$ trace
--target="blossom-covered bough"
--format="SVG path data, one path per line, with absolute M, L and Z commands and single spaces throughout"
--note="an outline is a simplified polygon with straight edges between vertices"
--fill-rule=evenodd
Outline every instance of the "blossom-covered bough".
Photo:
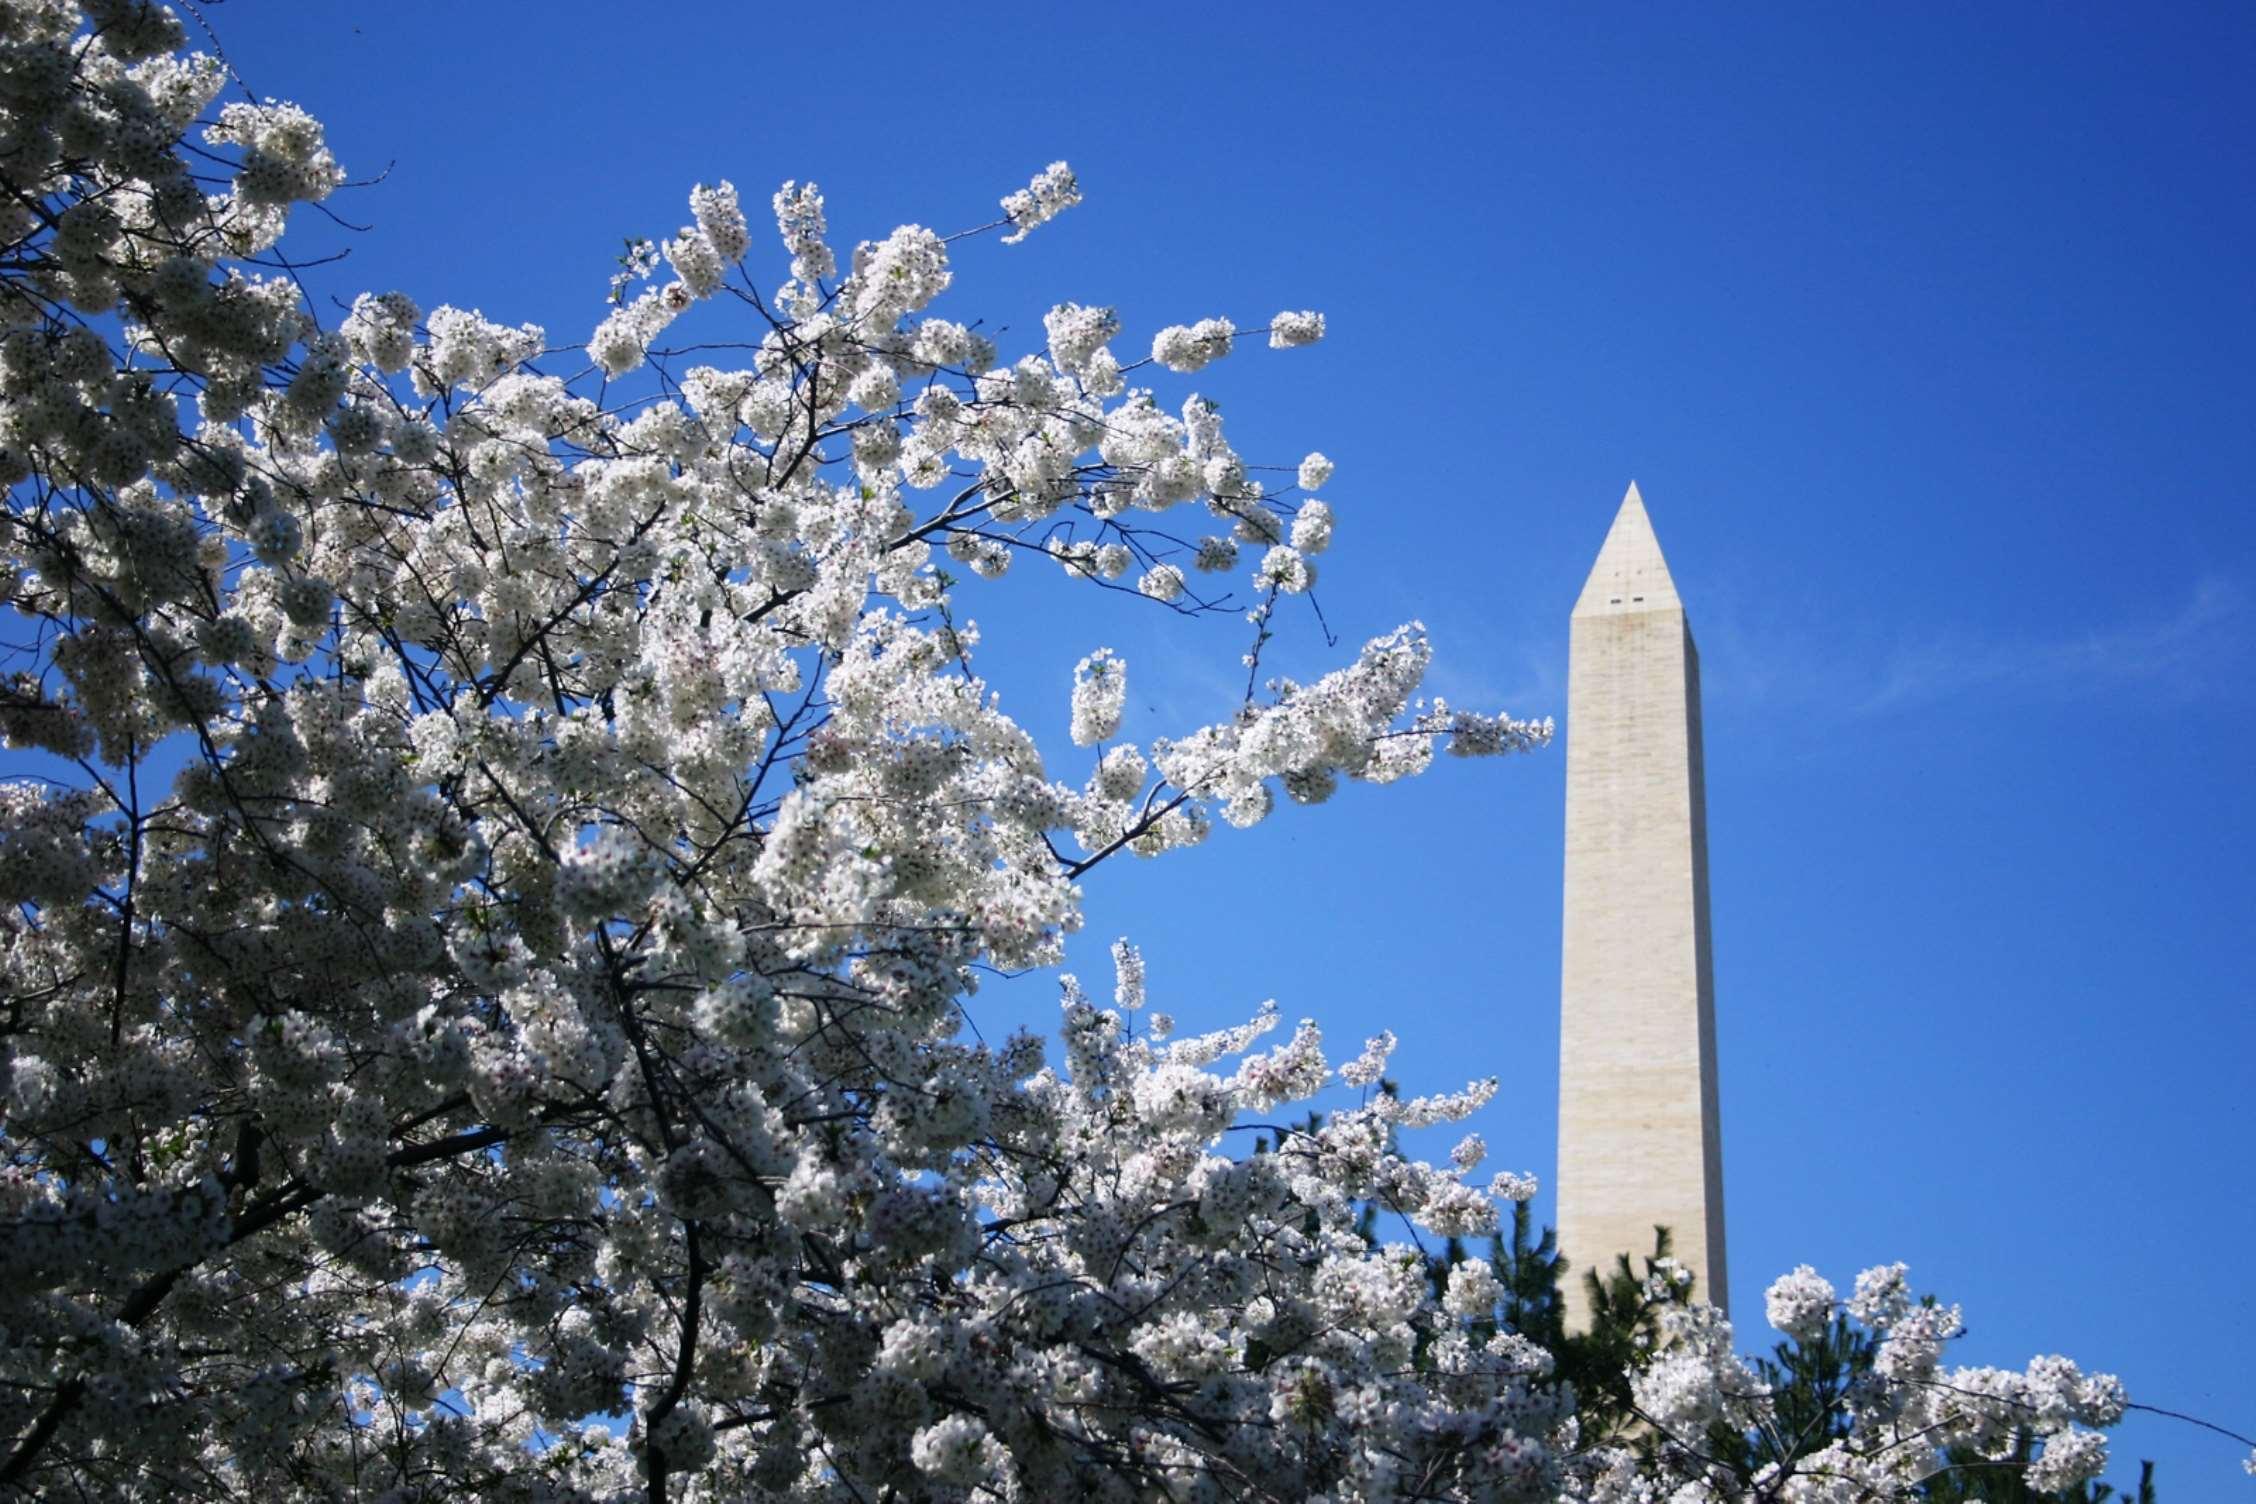
M 1268 1044 L 1276 1018 L 1179 1041 L 1144 1005 L 1143 959 L 1123 943 L 1111 1007 L 1066 980 L 1061 1059 L 1024 1034 L 993 1048 L 958 1036 L 976 969 L 1055 963 L 1093 867 L 1124 852 L 1153 857 L 1353 778 L 1386 783 L 1453 753 L 1528 750 L 1551 728 L 1418 699 L 1427 644 L 1407 626 L 1313 683 L 1255 682 L 1278 602 L 1308 590 L 1334 527 L 1319 453 L 1272 494 L 1231 446 L 1211 403 L 1142 386 L 1223 358 L 1249 334 L 1213 317 L 1160 332 L 1147 359 L 1120 359 L 1111 309 L 1058 306 L 1043 349 L 1008 361 L 975 327 L 926 312 L 950 282 L 951 239 L 908 225 L 836 262 L 813 184 L 774 195 L 789 280 L 761 283 L 735 189 L 698 187 L 679 233 L 636 251 L 585 346 L 396 293 L 359 297 L 339 320 L 276 248 L 290 213 L 342 184 L 317 122 L 292 105 L 241 99 L 166 10 L 136 0 L 0 0 L 0 452 L 9 633 L 0 718 L 16 771 L 1 791 L 0 1488 L 56 1498 L 1311 1500 L 1883 1496 L 1933 1467 L 1937 1447 L 2038 1429 L 2047 1483 L 2089 1476 L 2121 1392 L 2054 1359 L 2017 1374 L 1941 1370 L 1948 1320 L 1876 1274 L 1855 1298 L 1887 1348 L 1843 1441 L 1754 1475 L 1703 1450 L 1705 1427 L 1766 1425 L 1764 1398 L 1715 1313 L 1695 1306 L 1637 1382 L 1644 1445 L 1585 1443 L 1547 1352 L 1493 1324 L 1496 1289 L 1468 1265 L 1437 1299 L 1418 1251 L 1357 1234 L 1365 1204 L 1403 1231 L 1481 1236 L 1527 1179 L 1477 1180 L 1478 1145 L 1436 1168 L 1397 1153 L 1394 1129 L 1464 1118 L 1494 1087 L 1404 1101 L 1380 1092 L 1311 1122 L 1300 1103 L 1377 1081 L 1387 1040 L 1335 1074 L 1312 1024 Z M 1117 740 L 1128 665 L 1097 648 L 1071 684 L 1072 741 L 1099 750 L 1084 782 L 1061 781 L 975 673 L 976 633 L 950 610 L 950 562 L 986 578 L 1037 562 L 1196 615 L 1241 590 L 1257 637 L 1242 711 L 1148 747 Z M 728 302 L 751 329 L 741 364 L 684 366 L 654 347 L 686 308 Z M 1080 200 L 1061 163 L 1002 203 L 1010 243 Z M 1783 1325 L 1822 1321 L 1833 1294 L 1796 1275 L 1772 1293 Z M 1322 316 L 1291 311 L 1258 331 L 1280 349 L 1320 339 Z M 1256 1154 L 1246 1125 L 1301 1119 Z

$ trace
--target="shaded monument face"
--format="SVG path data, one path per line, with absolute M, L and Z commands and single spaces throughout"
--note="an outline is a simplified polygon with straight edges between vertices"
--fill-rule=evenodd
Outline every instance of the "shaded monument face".
M 1586 1324 L 1581 1272 L 1610 1269 L 1621 1252 L 1641 1271 L 1658 1223 L 1672 1229 L 1675 1255 L 1696 1275 L 1696 1293 L 1722 1307 L 1727 1295 L 1697 655 L 1684 612 L 1636 486 L 1631 484 L 1572 614 L 1568 705 L 1560 1129 L 1557 1187 L 1560 1247 L 1574 1267 L 1567 1281 L 1570 1323 Z

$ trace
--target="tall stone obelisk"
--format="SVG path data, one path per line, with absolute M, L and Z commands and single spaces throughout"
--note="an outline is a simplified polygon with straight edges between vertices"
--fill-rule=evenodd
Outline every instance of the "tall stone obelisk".
M 1570 1323 L 1586 1325 L 1583 1271 L 1610 1271 L 1622 1252 L 1641 1273 L 1656 1223 L 1672 1230 L 1675 1256 L 1696 1275 L 1696 1294 L 1721 1306 L 1727 1297 L 1698 660 L 1688 622 L 1635 483 L 1628 490 L 1572 613 L 1569 668 L 1558 1199 L 1559 1246 L 1573 1266 L 1566 1282 Z

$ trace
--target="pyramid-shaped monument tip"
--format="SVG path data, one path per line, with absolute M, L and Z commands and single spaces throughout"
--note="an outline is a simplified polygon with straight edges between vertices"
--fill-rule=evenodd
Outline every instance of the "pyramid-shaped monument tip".
M 1574 608 L 1574 616 L 1669 610 L 1682 611 L 1682 606 L 1637 485 L 1631 481 Z

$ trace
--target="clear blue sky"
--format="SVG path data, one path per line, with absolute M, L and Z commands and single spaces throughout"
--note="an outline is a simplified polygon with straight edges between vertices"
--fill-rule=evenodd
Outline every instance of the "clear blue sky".
M 1344 646 L 1329 654 L 1301 615 L 1278 667 L 1312 673 L 1372 633 L 1420 616 L 1440 644 L 1434 687 L 1470 704 L 1563 715 L 1567 612 L 1627 480 L 1640 481 L 1703 648 L 1733 1305 L 1758 1343 L 1763 1285 L 1805 1259 L 1838 1280 L 1890 1258 L 1970 1313 L 1966 1358 L 2017 1365 L 2043 1350 L 2123 1373 L 2135 1397 L 2253 1430 L 2256 976 L 2256 528 L 2247 505 L 2256 409 L 2256 13 L 2243 6 L 1139 6 L 325 5 L 239 0 L 212 12 L 246 81 L 323 116 L 347 168 L 391 177 L 340 205 L 374 232 L 345 238 L 307 217 L 299 247 L 351 242 L 321 287 L 394 287 L 583 338 L 623 235 L 671 232 L 693 180 L 732 177 L 754 206 L 785 176 L 819 180 L 843 245 L 906 220 L 961 229 L 1053 157 L 1079 169 L 1089 202 L 1015 249 L 975 243 L 948 301 L 1039 344 L 1039 311 L 1060 298 L 1120 304 L 1134 345 L 1163 322 L 1322 307 L 1333 334 L 1313 352 L 1248 351 L 1199 377 L 1250 457 L 1333 456 L 1340 537 L 1319 593 Z M 1265 996 L 1322 1021 L 1342 1054 L 1380 1025 L 1401 1033 L 1400 1075 L 1416 1089 L 1497 1072 L 1505 1091 L 1482 1121 L 1498 1165 L 1552 1170 L 1563 755 L 1451 766 L 1153 864 L 1097 873 L 1077 964 L 1095 982 L 1116 933 L 1146 945 L 1156 1001 L 1193 1026 L 1238 1020 Z M 1061 748 L 1072 660 L 1107 641 L 1130 658 L 1133 736 L 1180 730 L 1228 710 L 1243 633 L 1232 620 L 1191 624 L 1019 580 L 971 595 L 1007 705 Z M 2239 1449 L 2191 1430 L 2138 1421 L 2119 1433 L 2117 1479 L 2154 1455 L 2173 1501 L 2240 1493 Z M 982 1021 L 1051 1016 L 1052 983 L 1032 978 L 984 994 Z

